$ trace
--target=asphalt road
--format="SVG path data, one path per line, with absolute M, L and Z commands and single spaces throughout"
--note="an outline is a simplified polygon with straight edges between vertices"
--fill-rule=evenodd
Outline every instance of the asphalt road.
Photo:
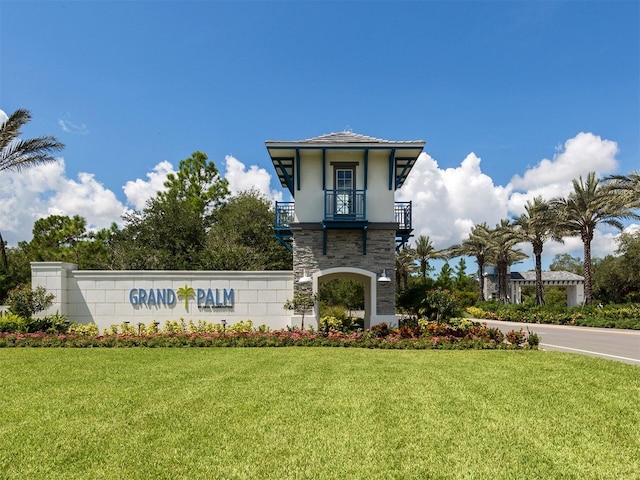
M 541 337 L 539 348 L 543 350 L 554 350 L 600 357 L 640 366 L 640 331 L 632 330 L 615 329 L 569 326 L 525 323 L 484 320 L 477 320 L 491 327 L 496 327 L 505 332 L 522 329 L 526 331 L 534 332 Z

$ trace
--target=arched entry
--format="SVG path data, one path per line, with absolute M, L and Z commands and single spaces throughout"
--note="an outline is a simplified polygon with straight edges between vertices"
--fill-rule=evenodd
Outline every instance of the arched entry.
M 364 290 L 364 325 L 365 329 L 376 323 L 377 313 L 376 299 L 377 297 L 377 288 L 376 273 L 353 267 L 334 267 L 315 272 L 312 277 L 313 283 L 313 293 L 318 293 L 321 285 L 325 282 L 335 279 L 344 278 L 354 280 L 363 284 Z M 318 306 L 316 305 L 314 313 L 318 322 L 319 318 Z

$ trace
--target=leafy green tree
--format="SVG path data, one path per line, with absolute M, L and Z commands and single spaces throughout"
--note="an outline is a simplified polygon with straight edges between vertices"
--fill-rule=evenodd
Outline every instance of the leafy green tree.
M 604 223 L 622 230 L 623 226 L 621 219 L 630 218 L 639 218 L 628 198 L 623 195 L 618 195 L 610 188 L 604 187 L 596 176 L 595 172 L 590 172 L 584 181 L 581 176 L 578 180 L 573 180 L 573 191 L 565 198 L 556 198 L 550 202 L 553 207 L 559 209 L 561 218 L 560 227 L 574 235 L 579 235 L 583 243 L 584 257 L 584 294 L 585 304 L 592 304 L 592 276 L 591 243 L 597 226 Z
M 448 258 L 444 252 L 435 249 L 429 236 L 420 235 L 416 241 L 415 253 L 420 265 L 420 273 L 423 284 L 426 284 L 427 271 L 431 270 L 428 262 L 431 259 L 441 259 L 445 260 Z
M 15 247 L 11 248 L 7 248 L 6 251 L 8 262 L 8 269 L 0 272 L 0 304 L 5 304 L 7 294 L 11 290 L 19 285 L 30 284 L 31 274 L 30 260 L 26 252 L 21 247 Z
M 213 161 L 208 161 L 207 154 L 197 151 L 188 158 L 180 161 L 177 172 L 168 174 L 167 179 L 164 184 L 167 190 L 158 193 L 156 206 L 161 206 L 165 202 L 170 204 L 174 200 L 182 203 L 184 208 L 202 217 L 205 221 L 209 221 L 212 215 L 222 204 L 229 194 L 228 181 L 220 175 Z
M 338 278 L 322 283 L 319 288 L 318 299 L 327 306 L 339 306 L 343 307 L 347 310 L 360 310 L 364 308 L 364 287 L 363 283 L 356 280 L 345 278 Z
M 24 169 L 55 162 L 54 153 L 62 150 L 65 146 L 53 136 L 43 136 L 27 139 L 20 139 L 21 128 L 32 119 L 30 111 L 23 109 L 18 109 L 7 118 L 0 126 L 0 172 L 5 170 L 19 172 Z M 0 233 L 0 255 L 4 272 L 8 271 L 8 263 L 4 239 Z
M 178 270 L 198 269 L 203 267 L 203 258 L 207 243 L 207 233 L 213 224 L 215 213 L 228 195 L 227 181 L 220 176 L 214 163 L 207 161 L 207 156 L 200 152 L 194 152 L 191 157 L 180 162 L 178 172 L 169 175 L 165 183 L 166 191 L 160 192 L 154 197 L 150 199 L 142 212 L 135 212 L 125 216 L 126 226 L 113 238 L 113 257 L 116 268 L 125 269 L 155 269 Z
M 454 286 L 457 291 L 464 292 L 470 292 L 475 291 L 476 287 L 475 283 L 471 279 L 466 273 L 466 261 L 464 257 L 461 257 L 456 265 L 454 269 Z
M 55 215 L 36 220 L 32 231 L 33 237 L 30 242 L 19 242 L 19 248 L 24 251 L 30 261 L 58 261 L 69 262 L 77 264 L 79 269 L 108 269 L 110 265 L 109 244 L 112 236 L 117 229 L 114 223 L 110 229 L 104 229 L 97 232 L 86 232 L 86 219 L 77 215 L 72 217 Z
M 562 243 L 562 233 L 558 226 L 559 221 L 557 210 L 551 207 L 551 205 L 539 196 L 533 199 L 533 202 L 528 201 L 525 207 L 527 213 L 524 213 L 514 220 L 513 224 L 523 239 L 532 245 L 535 259 L 536 287 L 536 297 L 535 301 L 536 305 L 542 305 L 545 303 L 544 298 L 544 292 L 542 280 L 542 255 L 544 243 L 551 239 Z
M 594 259 L 593 272 L 593 287 L 594 297 L 605 303 L 640 302 L 640 230 L 633 233 L 623 233 L 618 238 L 618 247 L 614 255 L 609 255 L 601 260 Z
M 569 254 L 563 253 L 565 254 L 556 254 L 553 259 L 550 265 L 550 271 L 565 271 L 573 273 L 582 276 L 584 273 L 584 265 L 582 261 L 579 257 L 574 257 Z
M 239 193 L 229 198 L 216 212 L 216 219 L 207 236 L 203 265 L 207 268 L 217 270 L 290 270 L 292 266 L 292 254 L 274 236 L 274 213 L 270 201 L 259 192 L 252 190 Z
M 287 300 L 284 305 L 285 309 L 293 311 L 302 315 L 301 322 L 301 329 L 305 329 L 304 323 L 305 313 L 313 307 L 317 299 L 317 295 L 305 290 L 296 290 L 292 300 Z
M 79 263 L 78 244 L 87 239 L 86 224 L 86 219 L 78 215 L 72 217 L 57 215 L 53 215 L 40 219 L 35 222 L 32 230 L 33 238 L 28 244 L 20 243 L 28 250 L 31 261 L 59 261 Z
M 448 263 L 444 263 L 442 267 L 436 280 L 436 284 L 439 288 L 449 290 L 453 289 L 453 281 L 452 277 L 454 272 Z
M 44 286 L 38 286 L 33 290 L 30 285 L 21 285 L 11 290 L 7 297 L 7 301 L 10 312 L 15 314 L 25 319 L 30 319 L 37 313 L 45 310 L 52 305 L 52 301 L 56 297 L 52 294 L 47 292 Z

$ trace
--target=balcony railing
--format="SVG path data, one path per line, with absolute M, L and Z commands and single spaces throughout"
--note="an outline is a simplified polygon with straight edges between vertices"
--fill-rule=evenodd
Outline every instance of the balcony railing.
M 364 190 L 327 190 L 325 193 L 325 206 L 324 220 L 335 221 L 366 221 L 366 202 Z M 277 230 L 288 230 L 290 226 L 295 220 L 295 202 L 276 202 L 275 207 L 275 226 Z M 400 232 L 410 232 L 412 229 L 412 202 L 395 202 L 394 207 L 394 222 L 398 224 L 397 230 Z
M 325 190 L 324 217 L 324 221 L 366 221 L 366 196 L 364 190 Z
M 394 209 L 394 222 L 398 224 L 398 231 L 412 231 L 412 205 L 411 201 L 407 202 L 395 202 Z
M 295 216 L 295 202 L 276 202 L 275 209 L 275 227 L 277 230 L 288 229 L 290 228 L 290 224 L 294 222 Z

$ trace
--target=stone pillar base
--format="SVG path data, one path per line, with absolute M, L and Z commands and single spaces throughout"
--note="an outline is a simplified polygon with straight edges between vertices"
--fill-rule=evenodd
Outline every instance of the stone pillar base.
M 390 328 L 397 328 L 399 324 L 398 319 L 396 315 L 372 315 L 371 317 L 370 324 L 369 328 L 373 327 L 374 325 L 386 322 Z

